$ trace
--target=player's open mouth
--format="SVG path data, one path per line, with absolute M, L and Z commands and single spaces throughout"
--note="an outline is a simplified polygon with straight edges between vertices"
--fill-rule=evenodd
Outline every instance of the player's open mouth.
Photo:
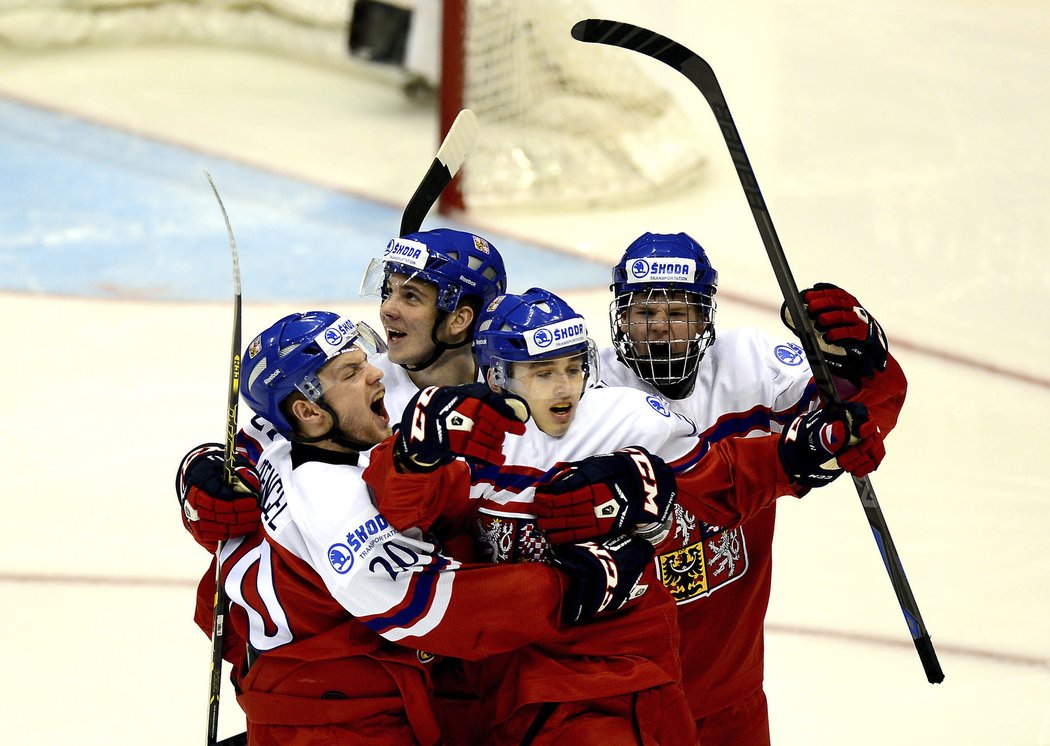
M 385 328 L 388 344 L 396 342 L 402 339 L 407 336 L 408 333 L 397 330 L 389 328 Z
M 381 392 L 373 401 L 370 406 L 371 411 L 378 417 L 387 422 L 389 421 L 389 416 L 385 407 L 384 401 L 385 397 L 385 392 Z
M 573 406 L 570 402 L 566 404 L 560 404 L 551 406 L 549 409 L 556 419 L 561 420 L 568 418 L 572 411 Z

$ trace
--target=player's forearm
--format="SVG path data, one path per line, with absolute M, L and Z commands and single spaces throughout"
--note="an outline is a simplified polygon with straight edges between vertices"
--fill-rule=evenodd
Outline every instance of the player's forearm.
M 439 625 L 428 634 L 397 640 L 402 644 L 408 644 L 430 652 L 472 660 L 517 649 L 535 643 L 559 638 L 562 633 L 559 622 L 567 578 L 557 570 L 539 563 L 512 564 L 466 564 L 456 568 L 452 595 Z
M 886 369 L 868 376 L 862 380 L 860 389 L 848 399 L 862 403 L 868 408 L 869 417 L 877 423 L 884 434 L 892 430 L 896 423 L 906 397 L 907 381 L 903 370 L 892 355 L 888 355 Z
M 372 490 L 379 510 L 392 526 L 401 531 L 413 528 L 429 530 L 437 523 L 448 526 L 455 526 L 462 522 L 470 508 L 469 494 L 470 482 L 469 468 L 462 461 L 456 461 L 428 473 L 411 473 L 398 471 L 394 462 L 394 439 L 389 437 L 370 452 L 370 462 L 362 476 Z
M 736 438 L 724 439 L 716 443 L 692 470 L 678 475 L 678 503 L 707 523 L 724 527 L 732 527 L 743 523 L 774 502 L 781 495 L 795 495 L 790 478 L 784 471 L 777 453 L 778 435 L 770 435 L 754 438 Z

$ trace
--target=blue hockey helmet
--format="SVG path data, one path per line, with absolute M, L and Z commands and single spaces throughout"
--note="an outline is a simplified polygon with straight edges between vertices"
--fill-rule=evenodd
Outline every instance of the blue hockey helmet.
M 480 306 L 484 307 L 500 294 L 506 292 L 507 276 L 503 260 L 497 249 L 485 239 L 472 233 L 443 228 L 409 234 L 390 240 L 382 257 L 371 261 L 363 276 L 360 293 L 362 297 L 379 297 L 385 299 L 387 292 L 386 278 L 391 273 L 400 273 L 432 283 L 438 287 L 437 307 L 443 311 L 452 312 L 463 298 L 472 296 L 480 299 Z
M 293 429 L 279 405 L 293 392 L 298 391 L 313 402 L 320 402 L 324 392 L 317 373 L 326 363 L 339 354 L 355 349 L 362 349 L 368 356 L 384 350 L 386 345 L 367 324 L 353 322 L 332 312 L 312 311 L 285 316 L 257 336 L 247 347 L 242 358 L 241 379 L 244 383 L 241 394 L 252 410 L 269 421 L 279 433 L 290 439 Z
M 686 233 L 664 234 L 645 233 L 630 244 L 613 271 L 611 288 L 615 296 L 610 306 L 611 337 L 618 358 L 641 378 L 649 382 L 670 398 L 681 398 L 689 394 L 694 386 L 699 362 L 715 337 L 714 319 L 716 307 L 717 273 L 711 265 L 702 247 Z M 676 310 L 686 309 L 689 322 L 672 322 L 671 303 Z
M 590 379 L 596 382 L 598 371 L 594 342 L 588 337 L 585 319 L 573 310 L 563 299 L 545 289 L 531 288 L 520 295 L 510 294 L 499 296 L 480 314 L 474 340 L 474 352 L 483 371 L 492 370 L 496 384 L 504 388 L 510 377 L 509 364 L 516 362 L 533 362 L 578 354 L 583 355 L 584 369 Z

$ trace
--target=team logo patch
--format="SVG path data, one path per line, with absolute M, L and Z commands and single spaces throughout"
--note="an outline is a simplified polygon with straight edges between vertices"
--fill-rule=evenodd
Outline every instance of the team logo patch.
M 742 529 L 737 528 L 718 532 L 691 544 L 658 556 L 657 560 L 659 577 L 679 605 L 707 596 L 744 575 L 749 567 L 745 539 Z
M 472 235 L 474 245 L 477 250 L 481 252 L 486 254 L 490 253 L 490 246 L 486 240 L 476 235 Z
M 785 343 L 777 346 L 774 350 L 776 357 L 783 363 L 790 366 L 800 366 L 805 359 L 804 349 L 795 344 L 791 343 Z
M 353 567 L 354 561 L 354 555 L 348 546 L 338 543 L 331 546 L 328 551 L 328 558 L 334 570 L 340 574 L 346 574 Z
M 248 349 L 248 353 L 249 359 L 254 358 L 261 350 L 261 335 L 255 338 L 250 344 Z
M 476 523 L 476 536 L 477 548 L 484 561 L 493 563 L 514 562 L 532 562 L 541 561 L 546 555 L 550 545 L 544 533 L 536 525 L 534 519 L 514 516 L 498 516 L 481 512 Z
M 650 395 L 646 400 L 650 407 L 660 414 L 665 417 L 670 417 L 670 412 L 663 400 L 658 397 Z
M 417 659 L 419 663 L 424 664 L 428 664 L 434 661 L 436 658 L 435 654 L 431 653 L 425 651 L 417 650 Z

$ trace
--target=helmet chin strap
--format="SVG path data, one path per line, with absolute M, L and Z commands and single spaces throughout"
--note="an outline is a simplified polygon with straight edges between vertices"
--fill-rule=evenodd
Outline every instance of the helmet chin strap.
M 323 399 L 323 394 L 320 400 L 313 402 L 329 413 L 332 420 L 332 424 L 328 431 L 319 436 L 308 437 L 296 432 L 292 434 L 292 441 L 307 444 L 315 444 L 323 441 L 330 440 L 336 444 L 357 452 L 369 451 L 376 443 L 366 443 L 349 439 L 338 426 L 338 417 L 334 411 Z
M 437 338 L 437 330 L 439 325 L 448 315 L 448 311 L 440 311 L 438 317 L 435 321 L 431 331 L 431 339 L 434 345 L 434 350 L 430 356 L 424 361 L 420 363 L 405 364 L 401 364 L 401 367 L 410 372 L 418 372 L 424 370 L 434 364 L 446 351 L 460 348 L 471 343 L 473 335 L 468 333 L 464 340 L 458 343 L 448 343 L 441 341 Z

